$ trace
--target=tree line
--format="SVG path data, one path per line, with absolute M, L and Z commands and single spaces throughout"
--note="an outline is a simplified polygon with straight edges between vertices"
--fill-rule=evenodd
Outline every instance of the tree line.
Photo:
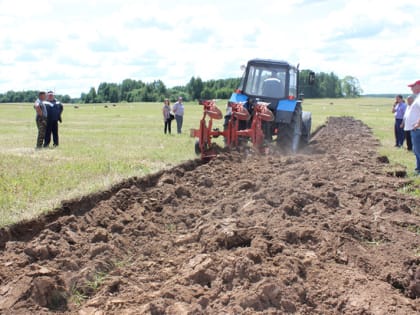
M 150 83 L 145 83 L 140 80 L 125 79 L 121 84 L 104 82 L 99 85 L 98 89 L 91 87 L 89 93 L 82 93 L 80 100 L 83 103 L 95 103 L 110 102 L 114 103 L 123 101 L 128 102 L 153 102 L 162 101 L 167 98 L 174 102 L 180 95 L 185 100 L 212 99 L 225 99 L 229 98 L 232 92 L 238 88 L 241 78 L 234 78 L 204 81 L 199 77 L 192 77 L 188 83 L 184 86 L 179 86 L 171 88 L 167 88 L 161 80 L 154 81 Z M 308 81 L 310 70 L 301 70 L 299 78 L 300 91 L 307 98 L 327 98 L 358 97 L 363 93 L 357 78 L 348 75 L 341 80 L 334 72 L 328 73 L 321 72 L 316 74 L 315 84 L 309 85 Z
M 82 93 L 80 98 L 72 98 L 68 95 L 57 95 L 56 97 L 64 103 L 102 103 L 133 102 L 160 102 L 167 98 L 174 102 L 180 95 L 184 100 L 213 99 L 228 99 L 233 91 L 238 88 L 241 78 L 233 78 L 203 81 L 200 77 L 192 77 L 185 86 L 177 86 L 170 88 L 166 87 L 163 81 L 157 80 L 147 83 L 140 80 L 126 79 L 119 83 L 113 83 L 103 82 L 99 84 L 98 88 L 93 87 L 86 93 Z M 305 98 L 326 98 L 359 97 L 363 92 L 356 77 L 349 76 L 340 79 L 335 73 L 317 73 L 314 85 L 309 85 L 308 81 L 310 70 L 301 70 L 299 78 L 300 93 L 303 93 Z M 38 96 L 38 91 L 21 91 L 19 92 L 9 91 L 4 94 L 0 94 L 0 103 L 34 102 Z
M 39 91 L 31 90 L 27 90 L 29 91 L 9 91 L 3 94 L 0 93 L 0 103 L 24 103 L 28 102 L 33 103 L 38 97 L 38 95 Z M 72 98 L 68 95 L 56 95 L 56 98 L 60 100 L 61 102 L 66 103 L 70 103 L 72 102 Z
M 358 79 L 352 76 L 346 76 L 341 79 L 333 72 L 329 73 L 322 72 L 316 73 L 314 85 L 309 85 L 308 82 L 309 74 L 312 70 L 300 70 L 299 80 L 300 92 L 303 93 L 305 98 L 331 98 L 354 97 L 359 97 L 363 92 Z
M 180 96 L 187 100 L 193 100 L 211 98 L 225 99 L 230 97 L 231 93 L 237 88 L 240 82 L 240 78 L 223 79 L 204 81 L 199 77 L 192 77 L 188 83 L 184 86 L 178 86 L 169 88 L 160 80 L 147 83 L 140 80 L 126 79 L 119 83 L 110 83 L 104 82 L 99 84 L 98 88 L 91 87 L 88 93 L 82 93 L 80 99 L 81 103 L 100 103 L 109 102 L 113 103 L 120 102 L 153 102 L 162 101 L 167 98 L 174 102 Z

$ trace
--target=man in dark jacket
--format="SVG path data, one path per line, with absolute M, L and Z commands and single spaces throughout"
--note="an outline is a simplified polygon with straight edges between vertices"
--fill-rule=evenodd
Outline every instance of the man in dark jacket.
M 47 119 L 47 124 L 44 145 L 44 147 L 48 147 L 50 143 L 51 139 L 51 133 L 53 136 L 53 144 L 55 148 L 59 145 L 58 126 L 58 121 L 62 122 L 62 117 L 61 117 L 63 110 L 63 105 L 59 101 L 55 99 L 53 91 L 49 91 L 47 95 L 47 99 L 46 106 L 48 114 Z

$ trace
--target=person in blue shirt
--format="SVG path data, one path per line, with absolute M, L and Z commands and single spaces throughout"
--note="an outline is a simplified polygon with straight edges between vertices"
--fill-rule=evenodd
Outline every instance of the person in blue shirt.
M 47 100 L 45 103 L 48 115 L 47 116 L 47 123 L 45 136 L 44 143 L 44 147 L 49 147 L 51 140 L 51 133 L 53 137 L 53 147 L 57 147 L 59 144 L 58 125 L 58 121 L 63 121 L 61 116 L 63 111 L 63 106 L 60 101 L 56 100 L 54 96 L 54 92 L 50 91 L 47 94 Z
M 402 126 L 404 116 L 407 106 L 407 105 L 404 101 L 402 95 L 396 95 L 396 100 L 394 104 L 392 109 L 392 113 L 394 113 L 395 119 L 394 130 L 395 140 L 396 142 L 395 147 L 402 147 L 404 142 L 405 136 L 404 128 L 400 126 Z

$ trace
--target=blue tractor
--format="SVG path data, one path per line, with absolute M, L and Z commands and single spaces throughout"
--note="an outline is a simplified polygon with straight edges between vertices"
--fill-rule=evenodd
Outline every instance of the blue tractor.
M 274 117 L 273 121 L 264 121 L 262 127 L 266 142 L 276 141 L 279 146 L 289 151 L 296 152 L 300 146 L 307 144 L 310 140 L 311 120 L 311 113 L 302 111 L 303 94 L 300 94 L 299 88 L 299 68 L 284 61 L 279 61 L 264 59 L 255 59 L 248 61 L 239 87 L 232 95 L 229 102 L 233 104 L 242 102 L 252 116 L 253 108 L 253 104 L 260 102 L 268 103 L 268 109 L 273 113 Z M 308 85 L 313 85 L 315 80 L 315 74 L 311 71 L 306 81 Z

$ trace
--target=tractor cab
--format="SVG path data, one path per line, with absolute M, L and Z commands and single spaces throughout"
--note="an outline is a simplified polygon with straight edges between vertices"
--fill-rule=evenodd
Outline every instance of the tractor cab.
M 297 68 L 288 64 L 287 62 L 255 59 L 248 62 L 239 90 L 241 90 L 243 94 L 253 98 L 258 98 L 266 100 L 295 99 L 297 95 L 298 72 Z
M 267 60 L 257 59 L 253 59 L 248 62 L 238 90 L 231 97 L 231 102 L 244 101 L 251 101 L 258 99 L 265 102 L 270 103 L 269 108 L 273 113 L 280 111 L 276 118 L 276 122 L 286 122 L 290 121 L 290 114 L 294 109 L 293 105 L 300 101 L 297 99 L 298 93 L 298 68 L 293 66 L 286 62 L 282 61 Z M 285 109 L 287 113 L 282 113 Z

